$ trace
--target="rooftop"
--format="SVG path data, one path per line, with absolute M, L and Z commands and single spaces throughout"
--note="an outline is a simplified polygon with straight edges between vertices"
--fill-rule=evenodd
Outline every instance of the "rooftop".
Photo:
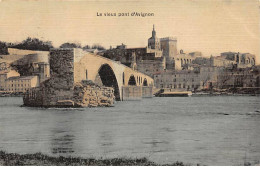
M 10 72 L 17 72 L 14 70 L 7 69 L 5 70 L 0 70 L 0 74 L 6 74 Z
M 160 38 L 161 41 L 168 40 L 172 40 L 176 41 L 178 39 L 175 37 L 163 37 L 165 38 Z
M 33 78 L 38 76 L 14 76 L 16 77 L 11 77 L 6 80 L 31 80 Z

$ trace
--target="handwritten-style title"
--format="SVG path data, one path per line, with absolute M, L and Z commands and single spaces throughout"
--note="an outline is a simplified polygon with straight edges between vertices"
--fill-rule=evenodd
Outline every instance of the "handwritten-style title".
M 153 17 L 154 15 L 154 13 L 150 13 L 138 12 L 130 12 L 122 13 L 118 12 L 120 13 L 112 12 L 97 12 L 97 16 L 102 17 Z

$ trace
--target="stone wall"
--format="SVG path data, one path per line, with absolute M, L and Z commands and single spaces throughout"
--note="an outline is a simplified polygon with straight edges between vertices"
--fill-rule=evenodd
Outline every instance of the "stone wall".
M 172 71 L 159 73 L 154 75 L 154 80 L 156 88 L 167 88 L 172 89 L 178 91 L 190 91 L 195 90 L 201 87 L 201 83 L 200 74 L 196 73 L 192 71 L 184 70 L 180 71 Z
M 51 79 L 50 81 L 53 85 L 59 89 L 69 90 L 73 88 L 74 82 L 74 50 L 72 49 L 54 49 L 50 51 L 50 73 Z
M 153 77 L 154 73 L 160 72 L 164 71 L 166 67 L 165 62 L 166 61 L 162 58 L 158 58 L 155 60 L 143 60 L 139 62 L 137 62 L 137 71 L 141 72 L 151 77 Z
M 131 64 L 133 59 L 132 56 L 133 52 L 134 52 L 136 56 L 136 60 L 140 62 L 140 61 L 145 60 L 153 60 L 155 59 L 157 55 L 162 55 L 162 52 L 158 50 L 151 49 L 144 47 L 140 48 L 136 48 L 118 49 L 111 49 L 106 51 L 103 56 L 107 58 L 115 61 L 119 61 L 123 64 L 130 67 Z
M 105 106 L 109 106 L 113 105 L 115 99 L 114 94 L 114 89 L 111 87 L 102 87 L 90 82 L 91 81 L 82 81 L 82 83 L 79 83 L 75 84 L 74 88 L 73 99 L 75 106 L 84 107 L 88 107 Z
M 141 100 L 142 96 L 142 87 L 140 86 L 123 86 L 122 89 L 123 95 L 123 99 L 124 101 L 129 100 Z
M 47 51 L 42 51 L 28 50 L 19 49 L 13 48 L 8 48 L 8 51 L 9 55 L 23 55 L 36 54 L 34 53 L 41 54 L 47 54 L 47 56 L 49 52 Z
M 147 86 L 143 86 L 142 89 L 142 97 L 145 98 L 152 98 L 153 96 L 153 87 Z
M 163 55 L 167 57 L 167 59 L 169 58 L 173 58 L 177 56 L 177 39 L 172 37 L 167 37 L 163 38 L 160 38 L 161 49 L 163 50 Z

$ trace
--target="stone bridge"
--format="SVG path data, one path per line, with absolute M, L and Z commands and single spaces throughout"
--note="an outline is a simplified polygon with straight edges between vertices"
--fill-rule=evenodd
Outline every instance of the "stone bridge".
M 118 62 L 105 58 L 101 56 L 86 52 L 81 49 L 51 49 L 50 54 L 50 63 L 51 77 L 56 78 L 56 83 L 60 85 L 61 88 L 72 88 L 74 84 L 83 80 L 90 80 L 96 83 L 101 83 L 105 86 L 114 88 L 114 93 L 117 100 L 124 100 L 124 92 L 129 92 L 128 86 L 129 87 L 135 86 L 140 89 L 139 92 L 148 87 L 151 95 L 152 90 L 154 83 L 152 78 L 144 74 L 134 70 Z

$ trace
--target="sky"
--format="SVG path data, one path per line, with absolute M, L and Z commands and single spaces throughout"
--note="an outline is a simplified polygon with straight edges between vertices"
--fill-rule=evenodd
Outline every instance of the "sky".
M 201 51 L 204 56 L 218 55 L 222 52 L 230 51 L 255 54 L 257 63 L 260 64 L 260 0 L 166 0 L 162 1 L 158 0 L 78 0 L 75 1 L 63 0 L 0 0 L 0 41 L 13 42 L 18 42 L 27 38 L 28 36 L 38 38 L 42 40 L 49 40 L 53 42 L 54 47 L 58 47 L 63 43 L 68 42 L 81 43 L 81 45 L 91 45 L 95 43 L 99 43 L 107 48 L 110 46 L 114 47 L 123 43 L 130 47 L 143 47 L 147 46 L 147 41 L 151 36 L 153 24 L 159 38 L 171 36 L 177 38 L 178 42 L 177 46 L 178 50 L 183 49 L 186 53 L 194 51 Z M 145 17 L 131 16 L 132 12 L 154 13 L 154 16 Z M 130 16 L 119 17 L 118 13 L 129 13 Z M 104 16 L 106 12 L 117 14 L 117 16 Z M 97 13 L 103 13 L 103 16 L 98 16 Z

